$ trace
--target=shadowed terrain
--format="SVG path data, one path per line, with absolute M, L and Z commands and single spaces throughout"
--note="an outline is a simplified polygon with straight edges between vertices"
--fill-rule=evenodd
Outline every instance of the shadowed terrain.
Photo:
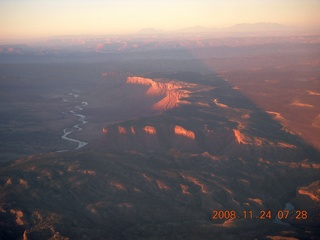
M 129 84 L 138 84 L 148 96 L 155 86 L 166 85 L 165 90 L 189 92 L 182 96 L 177 106 L 154 116 L 143 117 L 107 126 L 101 129 L 101 138 L 82 150 L 66 153 L 55 153 L 33 156 L 18 160 L 1 168 L 1 218 L 7 220 L 1 223 L 1 237 L 33 239 L 65 238 L 76 239 L 178 239 L 188 237 L 200 239 L 207 239 L 214 236 L 224 239 L 247 239 L 252 237 L 265 238 L 279 235 L 298 238 L 303 236 L 312 238 L 319 233 L 318 193 L 313 192 L 311 182 L 318 180 L 320 171 L 319 154 L 297 137 L 283 130 L 281 125 L 222 79 L 214 75 L 206 75 L 189 72 L 179 72 L 168 74 L 150 73 L 133 82 L 132 77 L 128 76 Z M 308 218 L 297 220 L 291 218 L 286 220 L 291 226 L 272 223 L 278 210 L 282 210 L 286 202 L 292 202 L 296 208 L 308 210 Z M 212 219 L 213 210 L 234 210 L 239 214 L 237 219 Z M 273 212 L 270 219 L 256 219 L 262 209 Z M 254 211 L 254 219 L 244 219 L 240 214 L 244 211 Z M 298 199 L 306 197 L 312 202 L 312 206 Z M 144 83 L 152 81 L 151 87 L 144 89 Z M 170 93 L 166 92 L 161 96 L 165 99 Z M 175 88 L 169 87 L 174 83 Z

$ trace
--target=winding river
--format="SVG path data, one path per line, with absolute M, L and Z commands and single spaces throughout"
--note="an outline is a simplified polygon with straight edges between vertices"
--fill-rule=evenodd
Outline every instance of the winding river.
M 87 145 L 89 143 L 68 137 L 71 134 L 75 132 L 79 132 L 83 130 L 81 126 L 87 123 L 89 123 L 85 120 L 86 116 L 83 115 L 78 113 L 78 112 L 83 110 L 84 107 L 88 106 L 88 102 L 82 101 L 79 105 L 79 102 L 71 100 L 67 100 L 66 98 L 63 98 L 63 101 L 68 102 L 73 102 L 77 103 L 77 104 L 72 111 L 71 109 L 68 113 L 62 112 L 66 114 L 70 113 L 78 118 L 77 121 L 78 123 L 74 125 L 70 128 L 65 128 L 63 131 L 63 135 L 60 137 L 64 140 L 65 140 L 77 143 L 79 145 L 74 149 L 79 149 Z M 68 95 L 73 98 L 77 98 L 79 97 L 81 92 L 79 90 L 73 89 L 72 90 Z M 59 150 L 61 151 L 56 151 L 59 152 L 64 152 L 69 150 Z

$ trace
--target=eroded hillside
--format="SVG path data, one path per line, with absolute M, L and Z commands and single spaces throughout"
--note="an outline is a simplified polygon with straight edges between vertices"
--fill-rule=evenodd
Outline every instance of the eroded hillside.
M 179 104 L 184 102 L 180 99 L 187 97 L 189 92 L 189 91 L 185 89 L 191 87 L 195 85 L 193 85 L 182 82 L 175 81 L 171 80 L 172 81 L 158 79 L 158 81 L 149 78 L 139 77 L 132 76 L 127 78 L 127 83 L 132 84 L 136 84 L 148 86 L 148 91 L 147 89 L 146 95 L 155 96 L 160 96 L 161 100 L 156 103 L 152 106 L 153 109 L 159 111 L 163 111 L 179 106 Z

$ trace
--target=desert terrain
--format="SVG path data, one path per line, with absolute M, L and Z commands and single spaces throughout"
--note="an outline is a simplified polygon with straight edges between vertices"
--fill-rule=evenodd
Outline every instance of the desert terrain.
M 0 171 L 0 239 L 237 239 L 317 239 L 320 233 L 320 188 L 319 117 L 320 111 L 319 50 L 320 36 L 272 37 L 211 37 L 182 40 L 182 36 L 157 40 L 152 37 L 141 36 L 109 39 L 93 39 L 89 41 L 72 40 L 69 47 L 55 43 L 54 48 L 49 47 L 1 46 L 0 63 L 1 164 Z

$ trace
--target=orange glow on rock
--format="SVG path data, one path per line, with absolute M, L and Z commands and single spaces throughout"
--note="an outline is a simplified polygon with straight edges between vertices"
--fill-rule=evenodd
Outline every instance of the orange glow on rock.
M 150 126 L 145 126 L 143 129 L 146 133 L 152 135 L 156 135 L 156 129 L 154 127 Z
M 304 103 L 302 103 L 298 101 L 295 101 L 290 104 L 293 106 L 304 107 L 308 107 L 313 108 L 314 106 L 310 104 Z
M 142 175 L 148 182 L 152 182 L 152 179 L 148 176 L 146 174 L 142 174 Z
M 23 187 L 28 187 L 28 182 L 26 180 L 20 179 L 19 180 L 20 185 L 25 186 Z
M 162 190 L 167 190 L 171 188 L 165 184 L 161 181 L 160 180 L 156 180 L 156 182 L 158 186 L 159 189 Z
M 229 219 L 225 221 L 224 222 L 222 225 L 224 227 L 234 227 L 235 226 L 234 221 L 234 219 Z
M 134 127 L 132 125 L 131 130 L 131 132 L 133 135 L 136 134 Z
M 136 192 L 142 193 L 140 192 L 143 192 L 139 189 L 137 188 L 132 189 Z
M 246 144 L 245 140 L 244 142 L 245 137 L 239 130 L 235 129 L 233 129 L 235 137 L 236 137 L 238 143 L 241 144 Z
M 122 184 L 118 182 L 114 182 L 114 181 L 110 183 L 110 185 L 118 189 L 118 190 L 125 191 L 126 189 L 123 184 Z
M 178 135 L 184 136 L 186 137 L 194 140 L 195 139 L 195 135 L 194 132 L 191 131 L 184 128 L 180 126 L 175 126 L 174 131 L 175 134 Z
M 19 225 L 24 225 L 24 223 L 22 219 L 22 218 L 24 215 L 22 211 L 21 210 L 17 210 L 11 209 L 10 212 L 11 213 L 15 215 L 16 217 L 16 224 Z
M 273 119 L 277 120 L 282 123 L 287 121 L 280 113 L 272 111 L 265 111 L 269 114 L 272 115 Z
M 196 185 L 200 187 L 201 188 L 201 192 L 205 194 L 209 193 L 208 192 L 206 186 L 203 184 L 197 179 L 195 177 L 189 176 L 182 174 L 180 175 L 185 179 L 186 179 L 190 182 L 191 182 Z
M 125 128 L 121 126 L 118 126 L 118 130 L 119 134 L 126 134 L 127 132 Z
M 181 88 L 190 87 L 194 85 L 184 83 L 171 81 L 169 82 L 158 82 L 153 80 L 149 78 L 137 77 L 133 76 L 127 78 L 127 83 L 132 84 L 137 84 L 147 86 L 149 86 L 148 91 L 147 89 L 146 95 L 155 96 L 162 96 L 163 98 L 158 102 L 153 105 L 153 109 L 162 111 L 170 109 L 176 107 L 181 103 L 180 98 L 188 96 L 189 91 L 185 90 L 181 90 Z
M 262 206 L 263 204 L 262 200 L 258 198 L 248 198 L 248 200 L 256 203 Z
M 312 168 L 316 169 L 320 169 L 320 164 L 314 164 L 316 163 L 312 164 Z
M 295 148 L 297 147 L 291 144 L 280 142 L 278 142 L 278 146 L 285 148 Z
M 225 108 L 230 108 L 225 104 L 223 104 L 218 101 L 218 99 L 214 99 L 213 101 L 218 107 Z
M 12 183 L 12 182 L 11 178 L 7 178 L 9 179 L 7 180 L 5 186 L 11 185 Z
M 309 95 L 320 96 L 320 93 L 319 92 L 313 91 L 308 90 L 307 92 Z
M 300 189 L 299 188 L 298 193 L 302 195 L 306 195 L 308 196 L 313 200 L 317 202 L 320 202 L 320 198 L 311 192 L 305 189 Z
M 189 189 L 190 188 L 186 185 L 180 184 L 181 190 L 182 188 L 182 193 L 185 195 L 190 195 L 192 194 L 188 191 Z
M 108 129 L 107 128 L 103 128 L 102 131 L 103 134 L 107 134 L 108 133 Z
M 201 156 L 209 158 L 215 161 L 218 161 L 220 159 L 216 156 L 212 155 L 208 152 L 207 151 L 202 153 L 201 152 Z

